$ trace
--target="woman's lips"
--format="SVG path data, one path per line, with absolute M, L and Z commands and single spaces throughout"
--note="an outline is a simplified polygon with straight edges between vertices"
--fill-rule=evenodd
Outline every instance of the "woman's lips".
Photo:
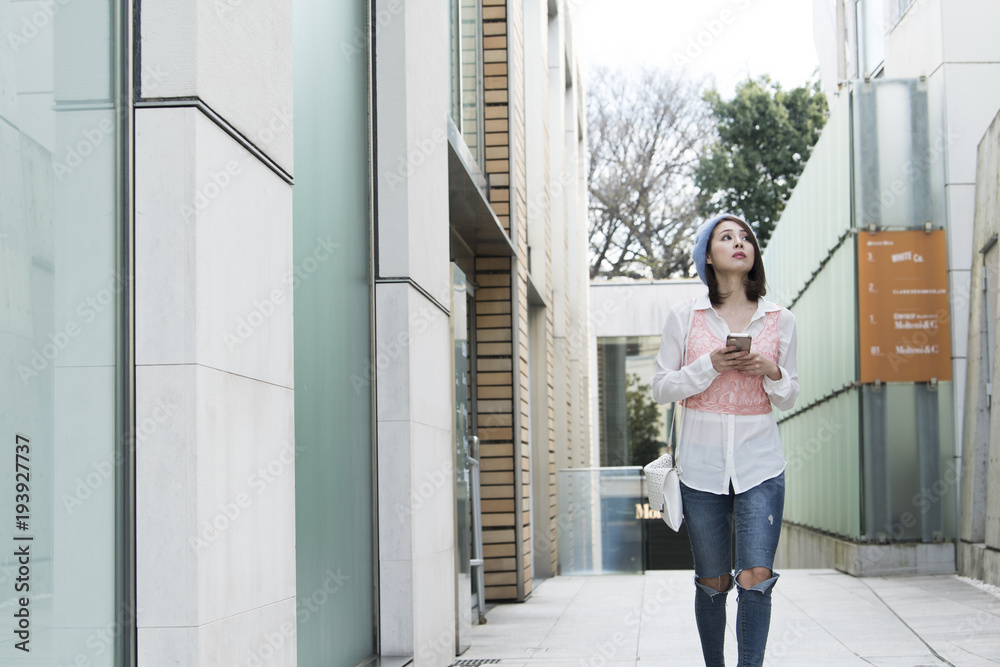
M 734 253 L 733 257 L 736 258 L 741 259 L 746 258 L 746 257 L 745 253 L 739 252 L 735 253 Z

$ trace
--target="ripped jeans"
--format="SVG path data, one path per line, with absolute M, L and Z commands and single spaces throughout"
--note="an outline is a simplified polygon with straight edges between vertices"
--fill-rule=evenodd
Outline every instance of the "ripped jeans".
M 739 658 L 738 667 L 759 667 L 763 662 L 771 615 L 771 590 L 778 577 L 772 569 L 781 526 L 784 497 L 784 473 L 742 493 L 721 495 L 696 490 L 681 484 L 684 517 L 691 543 L 696 577 L 695 613 L 706 667 L 725 667 L 723 648 L 726 629 L 726 601 L 728 592 L 735 584 L 738 589 L 738 607 L 736 625 Z M 769 578 L 747 589 L 737 581 L 743 569 L 762 567 L 771 570 Z M 698 583 L 697 578 L 724 578 L 728 576 L 728 586 L 723 591 Z M 736 550 L 735 577 L 732 565 L 732 537 L 735 524 Z

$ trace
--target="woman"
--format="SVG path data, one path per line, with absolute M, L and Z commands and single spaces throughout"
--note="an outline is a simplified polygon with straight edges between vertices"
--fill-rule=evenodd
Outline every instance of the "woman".
M 695 565 L 695 615 L 707 667 L 724 667 L 723 647 L 726 623 L 726 597 L 735 584 L 738 591 L 737 631 L 739 667 L 762 665 L 770 621 L 772 588 L 779 576 L 772 570 L 782 519 L 785 463 L 772 407 L 790 410 L 799 392 L 797 377 L 795 319 L 791 312 L 761 298 L 766 294 L 764 269 L 757 240 L 748 224 L 734 215 L 722 215 L 705 222 L 697 232 L 692 256 L 700 278 L 708 287 L 708 294 L 673 307 L 664 328 L 652 383 L 653 398 L 659 403 L 685 400 L 677 453 L 684 513 Z M 741 331 L 752 335 L 750 352 L 725 345 L 728 333 Z M 734 574 L 731 539 L 735 528 L 736 558 Z

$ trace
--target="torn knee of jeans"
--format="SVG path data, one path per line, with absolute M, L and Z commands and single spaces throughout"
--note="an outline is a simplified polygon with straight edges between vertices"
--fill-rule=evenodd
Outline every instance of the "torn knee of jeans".
M 695 577 L 694 580 L 697 588 L 708 594 L 711 597 L 722 594 L 728 593 L 734 586 L 734 578 L 731 574 L 727 573 L 714 577 Z M 700 582 L 699 579 L 714 580 L 721 580 L 722 576 L 728 578 L 726 587 L 722 590 L 721 590 Z
M 748 590 L 757 591 L 763 593 L 769 592 L 776 582 L 779 577 L 779 575 L 770 569 L 772 576 L 759 582 L 751 587 L 747 588 L 741 585 L 738 580 L 740 575 L 744 570 L 740 569 L 736 574 L 736 584 L 741 591 Z

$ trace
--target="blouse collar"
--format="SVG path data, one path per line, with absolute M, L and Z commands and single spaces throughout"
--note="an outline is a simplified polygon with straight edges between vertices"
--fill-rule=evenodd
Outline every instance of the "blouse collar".
M 768 301 L 763 298 L 759 298 L 757 304 L 757 309 L 751 319 L 752 322 L 767 313 L 781 310 L 781 306 L 772 302 Z M 695 299 L 693 307 L 696 310 L 710 310 L 715 311 L 707 293 L 705 293 Z

